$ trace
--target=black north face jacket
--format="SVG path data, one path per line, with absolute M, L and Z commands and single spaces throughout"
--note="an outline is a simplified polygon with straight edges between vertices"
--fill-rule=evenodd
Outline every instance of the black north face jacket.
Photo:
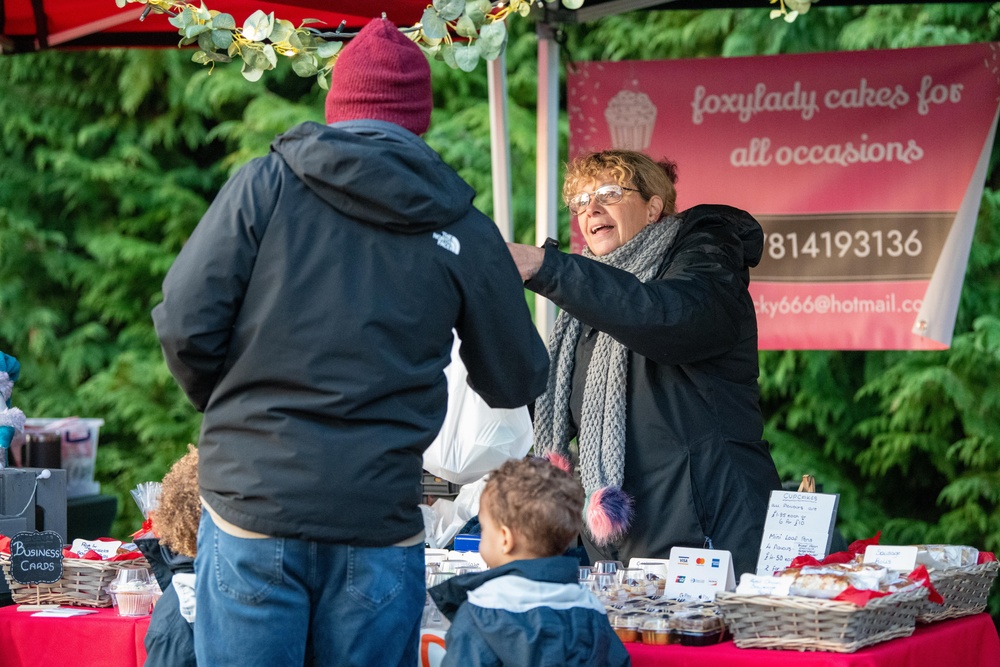
M 517 269 L 495 224 L 472 207 L 473 190 L 417 136 L 389 122 L 352 121 L 329 126 L 306 122 L 275 139 L 271 154 L 248 163 L 224 186 L 171 267 L 163 286 L 164 300 L 152 313 L 169 368 L 196 408 L 205 411 L 199 445 L 199 480 L 203 497 L 222 518 L 242 528 L 264 534 L 363 546 L 389 546 L 423 530 L 420 510 L 422 453 L 439 431 L 446 411 L 447 387 L 443 370 L 449 362 L 454 328 L 471 385 L 493 407 L 511 408 L 530 403 L 545 387 L 549 356 L 532 322 Z
M 758 222 L 746 212 L 726 206 L 701 205 L 680 213 L 681 226 L 655 277 L 645 285 L 629 273 L 584 257 L 547 248 L 542 267 L 526 286 L 553 301 L 583 323 L 574 373 L 571 401 L 572 423 L 579 426 L 586 369 L 599 331 L 606 332 L 629 349 L 625 468 L 623 488 L 635 501 L 634 521 L 625 539 L 602 550 L 587 544 L 591 557 L 627 561 L 632 557 L 668 558 L 671 546 L 726 549 L 732 552 L 736 578 L 744 571 L 754 572 L 770 492 L 781 484 L 762 433 L 763 421 L 759 404 L 756 314 L 748 289 L 750 268 L 760 261 L 764 238 Z

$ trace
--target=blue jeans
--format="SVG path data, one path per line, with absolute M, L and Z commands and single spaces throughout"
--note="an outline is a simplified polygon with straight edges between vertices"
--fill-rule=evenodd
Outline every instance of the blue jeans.
M 213 667 L 267 665 L 271 667 L 333 666 L 344 667 L 413 667 L 418 664 L 420 624 L 425 598 L 423 545 L 404 547 L 363 548 L 286 538 L 239 539 L 217 528 L 210 515 L 203 510 L 197 541 L 195 646 L 198 664 Z

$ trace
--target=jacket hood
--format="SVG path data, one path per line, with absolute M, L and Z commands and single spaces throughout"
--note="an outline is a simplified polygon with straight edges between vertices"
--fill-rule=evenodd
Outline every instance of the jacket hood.
M 764 239 L 762 229 L 757 220 L 746 211 L 734 207 L 723 205 L 697 205 L 678 214 L 684 221 L 684 228 L 680 233 L 695 226 L 706 217 L 722 218 L 728 225 L 727 229 L 732 235 L 732 239 L 739 242 L 742 249 L 743 263 L 743 269 L 754 268 L 762 258 Z
M 350 219 L 404 233 L 418 233 L 442 228 L 464 217 L 472 207 L 475 191 L 428 146 L 415 135 L 390 124 L 373 121 L 358 121 L 350 130 L 311 122 L 302 123 L 276 138 L 271 146 L 306 186 L 342 215 Z
M 507 575 L 517 575 L 536 581 L 565 584 L 577 582 L 579 562 L 576 558 L 561 556 L 545 558 L 515 561 L 488 571 L 455 576 L 429 589 L 430 596 L 439 609 L 449 620 L 453 619 L 460 606 L 466 602 L 469 592 L 478 588 L 488 581 Z

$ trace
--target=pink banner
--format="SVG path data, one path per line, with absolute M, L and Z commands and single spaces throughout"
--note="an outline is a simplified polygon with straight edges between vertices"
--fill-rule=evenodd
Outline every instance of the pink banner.
M 679 163 L 678 210 L 700 203 L 723 203 L 746 209 L 760 221 L 766 234 L 763 260 L 752 272 L 751 290 L 757 309 L 761 349 L 941 349 L 950 345 L 957 303 L 994 136 L 1000 92 L 1000 44 L 977 44 L 897 50 L 686 60 L 577 63 L 568 77 L 570 156 L 607 148 L 630 148 Z M 583 244 L 574 220 L 572 236 L 575 251 Z

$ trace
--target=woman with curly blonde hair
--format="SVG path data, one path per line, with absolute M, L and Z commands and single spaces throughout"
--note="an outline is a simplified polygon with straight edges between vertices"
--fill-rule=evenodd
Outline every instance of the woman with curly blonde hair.
M 633 557 L 667 558 L 673 546 L 715 548 L 731 551 L 736 574 L 755 571 L 770 491 L 782 486 L 763 435 L 763 418 L 759 403 L 757 325 L 748 272 L 762 258 L 763 229 L 748 212 L 720 204 L 702 204 L 676 212 L 677 165 L 633 151 L 611 150 L 582 155 L 567 165 L 562 196 L 587 245 L 581 254 L 561 252 L 555 243 L 539 248 L 516 243 L 508 246 L 527 288 L 547 298 L 561 309 L 550 338 L 550 373 L 547 389 L 534 405 L 534 450 L 577 470 L 587 494 L 583 540 L 591 559 L 628 561 Z

